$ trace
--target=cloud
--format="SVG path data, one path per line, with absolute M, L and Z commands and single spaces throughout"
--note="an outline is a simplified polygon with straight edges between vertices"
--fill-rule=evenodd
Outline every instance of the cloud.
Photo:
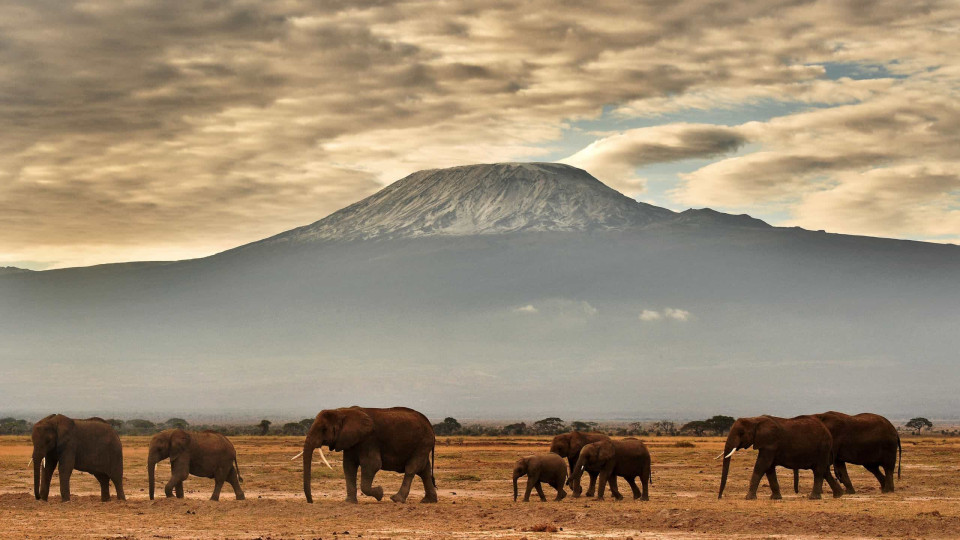
M 541 314 L 563 320 L 586 320 L 594 318 L 599 314 L 599 310 L 588 302 L 579 300 L 563 298 L 553 298 L 537 302 L 537 305 L 531 304 L 511 309 L 513 313 L 529 315 L 536 314 Z
M 954 43 L 960 8 L 956 3 L 877 1 L 864 10 L 859 2 L 809 1 L 635 2 L 612 0 L 589 6 L 545 0 L 488 2 L 251 2 L 178 3 L 89 1 L 58 3 L 5 2 L 0 19 L 0 115 L 4 128 L 0 134 L 0 257 L 52 261 L 59 265 L 120 260 L 136 245 L 149 258 L 204 255 L 314 221 L 415 170 L 459 164 L 541 158 L 566 137 L 583 137 L 575 123 L 608 114 L 624 121 L 686 111 L 802 102 L 812 108 L 786 120 L 731 127 L 688 124 L 625 130 L 569 157 L 619 188 L 640 192 L 644 182 L 633 173 L 637 165 L 727 154 L 748 140 L 773 153 L 768 159 L 732 157 L 720 168 L 686 177 L 677 199 L 767 205 L 807 190 L 822 175 L 844 179 L 867 170 L 843 165 L 857 155 L 899 168 L 934 162 L 949 168 L 955 162 L 957 66 Z M 829 63 L 882 66 L 873 79 L 826 78 Z
M 660 320 L 664 317 L 660 312 L 653 310 L 643 310 L 640 315 L 639 318 L 641 321 L 648 322 Z
M 661 311 L 645 309 L 639 314 L 639 320 L 646 322 L 654 322 L 666 319 L 682 322 L 688 322 L 691 318 L 691 312 L 682 309 L 666 307 Z
M 702 125 L 680 123 L 655 127 L 630 130 L 600 139 L 561 162 L 585 169 L 607 184 L 624 191 L 642 191 L 642 181 L 634 175 L 635 169 L 646 165 L 676 161 L 693 158 L 707 158 L 735 151 L 746 142 L 744 136 L 735 130 L 724 126 Z

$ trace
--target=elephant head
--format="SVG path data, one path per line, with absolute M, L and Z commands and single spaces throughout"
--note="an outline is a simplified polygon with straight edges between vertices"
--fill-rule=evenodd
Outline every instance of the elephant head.
M 515 503 L 518 496 L 518 479 L 528 473 L 528 464 L 526 458 L 520 458 L 515 464 L 513 471 L 513 497 Z
M 155 491 L 155 473 L 158 462 L 168 458 L 173 460 L 188 448 L 191 439 L 189 434 L 181 429 L 171 429 L 160 432 L 151 439 L 149 447 L 147 470 L 148 474 L 149 492 L 150 499 L 153 500 Z
M 728 475 L 731 458 L 736 451 L 742 449 L 747 449 L 756 444 L 758 432 L 761 426 L 767 419 L 766 417 L 754 417 L 750 418 L 738 418 L 730 430 L 722 453 L 717 458 L 723 457 L 722 475 L 718 498 L 722 498 Z
M 555 436 L 552 441 L 550 449 L 550 452 L 558 455 L 564 458 L 566 458 L 571 455 L 571 440 L 573 436 L 572 432 Z
M 360 409 L 352 407 L 322 411 L 317 415 L 306 436 L 302 453 L 303 463 L 303 488 L 308 503 L 312 503 L 311 481 L 312 467 L 312 456 L 314 449 L 319 449 L 321 458 L 328 467 L 330 466 L 323 454 L 322 446 L 326 445 L 332 451 L 340 451 L 347 450 L 359 444 L 373 434 L 374 426 L 372 418 Z
M 33 469 L 35 499 L 40 500 L 40 490 L 41 468 L 44 464 L 44 460 L 49 456 L 55 459 L 61 449 L 71 442 L 76 424 L 71 418 L 58 414 L 48 416 L 34 424 L 31 437 L 33 445 L 33 450 L 31 462 Z
M 602 440 L 583 446 L 573 470 L 570 484 L 574 493 L 574 496 L 579 497 L 582 491 L 580 480 L 585 469 L 595 470 L 601 468 L 610 460 L 614 458 L 615 454 L 615 449 L 612 441 L 608 440 Z

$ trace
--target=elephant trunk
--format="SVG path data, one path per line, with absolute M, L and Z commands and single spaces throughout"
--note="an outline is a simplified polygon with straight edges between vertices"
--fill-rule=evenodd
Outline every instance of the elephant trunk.
M 794 476 L 794 491 L 795 493 L 799 493 L 799 470 L 795 468 L 793 472 Z
M 522 469 L 519 467 L 515 467 L 513 474 L 513 499 L 515 503 L 518 498 L 518 480 L 522 475 Z
M 149 499 L 154 501 L 155 489 L 155 475 L 158 459 L 154 452 L 150 452 L 148 459 L 147 469 L 148 477 Z
M 34 452 L 34 456 L 32 460 L 33 470 L 33 482 L 35 499 L 40 501 L 40 485 L 41 465 L 42 457 L 36 452 Z
M 718 499 L 722 498 L 722 495 L 727 481 L 731 458 L 732 457 L 726 457 L 723 461 L 721 481 L 718 495 Z
M 584 471 L 585 465 L 585 457 L 581 454 L 573 468 L 571 473 L 569 485 L 571 486 L 574 496 L 579 497 L 582 491 L 580 480 Z
M 308 442 L 305 442 L 302 455 L 303 463 L 303 488 L 306 499 L 308 503 L 313 503 L 311 487 L 312 463 L 312 455 L 314 450 L 314 446 Z

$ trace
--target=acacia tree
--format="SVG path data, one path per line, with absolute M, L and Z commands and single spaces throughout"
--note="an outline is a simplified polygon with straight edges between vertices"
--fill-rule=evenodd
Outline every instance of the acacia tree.
M 462 425 L 455 419 L 451 417 L 446 417 L 443 422 L 433 425 L 434 432 L 438 435 L 452 435 L 461 433 L 462 429 Z
M 696 436 L 702 436 L 709 427 L 706 421 L 698 420 L 696 421 L 692 421 L 685 424 L 680 428 L 680 432 L 688 432 L 692 431 Z
M 259 434 L 262 436 L 267 434 L 272 423 L 269 420 L 263 419 L 258 425 L 260 432 Z
M 549 417 L 544 419 L 539 420 L 534 423 L 534 429 L 537 434 L 542 435 L 555 435 L 565 431 L 565 425 L 563 420 L 557 417 Z
M 923 429 L 932 429 L 933 425 L 929 420 L 923 417 L 916 417 L 907 422 L 905 426 L 913 430 L 916 435 L 918 436 Z
M 671 421 L 665 420 L 661 420 L 654 423 L 653 426 L 654 431 L 659 435 L 663 434 L 670 435 L 676 435 L 677 432 L 675 423 Z
M 595 422 L 573 421 L 570 426 L 572 430 L 579 431 L 591 431 L 596 429 L 598 424 Z
M 728 431 L 736 421 L 733 417 L 721 415 L 716 415 L 704 421 L 705 427 L 715 433 L 715 435 L 721 435 Z

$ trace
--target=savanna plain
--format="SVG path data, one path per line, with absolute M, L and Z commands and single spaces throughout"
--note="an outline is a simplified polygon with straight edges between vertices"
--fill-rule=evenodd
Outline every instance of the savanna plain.
M 648 503 L 631 500 L 629 487 L 620 480 L 624 501 L 567 498 L 553 503 L 554 489 L 543 486 L 549 501 L 541 504 L 534 493 L 529 503 L 512 501 L 511 467 L 518 457 L 548 451 L 550 437 L 437 437 L 436 472 L 440 501 L 437 505 L 418 504 L 423 491 L 418 479 L 406 505 L 361 496 L 358 506 L 346 503 L 339 453 L 326 452 L 334 470 L 315 465 L 313 476 L 315 504 L 306 504 L 302 491 L 302 462 L 289 460 L 301 449 L 302 437 L 234 437 L 247 500 L 236 501 L 226 485 L 219 502 L 208 501 L 214 480 L 191 477 L 185 484 L 185 500 L 164 499 L 161 487 L 170 473 L 165 461 L 159 468 L 160 498 L 150 502 L 147 493 L 146 459 L 149 437 L 123 437 L 126 501 L 99 502 L 99 486 L 93 476 L 75 471 L 71 484 L 73 501 L 61 504 L 55 475 L 49 503 L 33 500 L 29 437 L 0 436 L 0 538 L 207 538 L 276 539 L 539 538 L 800 538 L 833 537 L 960 538 L 960 438 L 904 437 L 902 475 L 893 494 L 881 494 L 875 479 L 860 466 L 848 466 L 857 493 L 837 499 L 807 500 L 813 476 L 807 470 L 801 475 L 800 494 L 793 494 L 791 471 L 778 470 L 785 499 L 772 501 L 764 480 L 757 501 L 744 500 L 756 453 L 748 450 L 735 455 L 724 499 L 717 500 L 721 464 L 713 458 L 722 450 L 722 437 L 643 437 L 653 457 L 653 482 Z M 390 495 L 399 487 L 401 474 L 380 471 L 375 481 Z

